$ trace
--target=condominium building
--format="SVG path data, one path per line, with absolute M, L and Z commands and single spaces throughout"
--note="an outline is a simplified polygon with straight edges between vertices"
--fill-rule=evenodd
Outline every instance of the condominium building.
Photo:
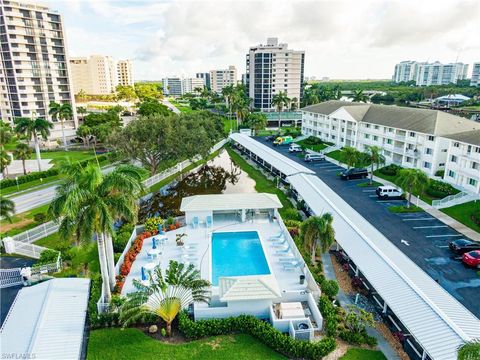
M 364 151 L 369 146 L 377 146 L 381 148 L 387 163 L 392 163 L 409 168 L 417 168 L 426 172 L 429 176 L 433 176 L 440 170 L 446 170 L 451 146 L 451 137 L 455 134 L 462 134 L 462 139 L 479 139 L 480 123 L 440 111 L 392 106 L 357 103 L 338 101 L 329 101 L 309 106 L 302 109 L 302 134 L 315 136 L 324 141 L 333 143 L 338 148 L 348 146 Z M 480 175 L 480 171 L 477 170 L 477 182 Z M 461 179 L 462 184 L 467 180 Z
M 162 82 L 163 86 L 163 93 L 164 95 L 175 96 L 179 96 L 183 95 L 182 89 L 183 87 L 182 83 L 182 79 L 177 77 L 170 77 L 166 78 L 163 78 Z
M 48 114 L 49 103 L 53 101 L 60 103 L 74 103 L 73 93 L 69 77 L 68 55 L 62 19 L 60 14 L 44 6 L 34 4 L 3 0 L 0 4 L 0 38 L 1 42 L 0 93 L 0 115 L 2 120 L 12 123 L 15 117 L 42 117 L 54 121 Z M 73 120 L 65 122 L 66 134 L 72 136 L 77 126 L 76 113 Z M 52 131 L 51 138 L 61 137 L 61 126 L 57 123 Z
M 267 45 L 260 45 L 251 47 L 246 57 L 246 80 L 249 97 L 253 99 L 252 106 L 263 111 L 273 111 L 272 99 L 274 95 L 283 92 L 291 99 L 296 102 L 298 107 L 303 91 L 304 67 L 305 52 L 288 49 L 288 44 L 282 43 L 279 44 L 277 38 L 267 38 Z
M 470 84 L 470 86 L 476 86 L 476 87 L 480 86 L 480 62 L 477 62 L 473 64 L 472 74 Z
M 203 79 L 197 78 L 186 78 L 182 79 L 182 94 L 193 93 L 198 89 L 203 89 L 204 85 L 204 83 Z
M 393 81 L 396 83 L 414 81 L 416 81 L 419 69 L 419 65 L 425 63 L 421 63 L 414 61 L 403 61 L 395 65 L 395 69 L 393 77 Z
M 131 60 L 127 59 L 125 60 L 119 60 L 117 63 L 117 81 L 119 85 L 128 86 L 134 86 L 133 67 L 133 63 Z
M 89 57 L 71 57 L 69 60 L 71 71 L 74 94 L 77 94 L 81 91 L 91 95 L 108 95 L 114 93 L 118 82 L 117 69 L 116 64 L 113 58 L 109 56 L 97 55 L 93 55 Z
M 211 84 L 210 73 L 208 72 L 204 72 L 206 73 L 196 73 L 196 78 L 201 79 L 202 79 L 203 83 L 203 85 L 209 89 L 211 89 Z
M 460 63 L 455 63 L 443 64 L 437 61 L 433 63 L 410 61 L 403 61 L 396 65 L 393 77 L 393 81 L 397 83 L 402 82 L 414 81 L 417 86 L 445 85 L 452 84 L 456 84 L 459 80 L 463 80 L 467 78 L 468 64 Z
M 234 85 L 237 83 L 237 71 L 235 66 L 229 66 L 229 69 L 217 70 L 210 70 L 210 76 L 211 90 L 218 94 L 222 94 L 222 89 L 227 86 Z

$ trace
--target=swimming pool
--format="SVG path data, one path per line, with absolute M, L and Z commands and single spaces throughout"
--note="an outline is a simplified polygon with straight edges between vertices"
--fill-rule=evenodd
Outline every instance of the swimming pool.
M 212 286 L 218 286 L 218 277 L 233 276 L 262 275 L 271 274 L 257 231 L 244 231 L 242 232 L 214 232 L 212 235 Z

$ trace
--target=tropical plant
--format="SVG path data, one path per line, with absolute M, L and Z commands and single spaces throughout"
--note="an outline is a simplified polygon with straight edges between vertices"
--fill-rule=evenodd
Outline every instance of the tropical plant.
M 77 136 L 81 137 L 83 141 L 84 147 L 89 148 L 90 146 L 90 136 L 92 135 L 92 131 L 90 127 L 86 125 L 80 125 L 77 130 L 76 132 Z
M 411 207 L 411 197 L 414 192 L 418 194 L 422 192 L 429 184 L 429 177 L 422 170 L 416 169 L 403 169 L 398 172 L 398 176 L 397 181 L 399 186 L 406 192 L 408 192 L 407 208 Z
M 4 178 L 5 178 L 7 173 L 8 173 L 8 165 L 10 165 L 11 161 L 11 157 L 2 146 L 0 149 L 0 169 Z
M 84 107 L 80 107 L 82 106 L 78 107 L 77 106 L 76 112 L 77 110 L 77 114 L 81 115 L 82 121 L 84 117 L 84 116 L 87 112 L 87 109 Z
M 291 100 L 290 99 L 285 92 L 280 91 L 280 92 L 272 96 L 271 105 L 272 105 L 277 108 L 276 109 L 278 113 L 279 119 L 278 117 L 279 123 L 279 127 L 280 125 L 280 113 L 283 111 L 284 107 L 287 107 Z
M 342 149 L 344 159 L 346 163 L 348 168 L 352 167 L 353 166 L 359 161 L 360 157 L 360 153 L 356 148 L 350 147 L 347 146 Z
M 134 285 L 137 291 L 127 295 L 127 299 L 124 304 L 120 307 L 120 321 L 124 328 L 135 323 L 148 321 L 153 318 L 157 320 L 161 317 L 166 323 L 167 336 L 171 336 L 171 324 L 181 310 L 187 308 L 193 302 L 209 302 L 209 291 L 210 283 L 206 280 L 201 279 L 199 270 L 197 270 L 193 264 L 186 266 L 175 261 L 170 261 L 168 269 L 163 273 L 159 265 L 148 278 L 146 285 L 134 279 Z
M 60 104 L 52 101 L 49 105 L 49 115 L 51 115 L 54 120 L 60 121 L 61 125 L 63 143 L 65 150 L 68 150 L 67 145 L 64 128 L 64 121 L 69 120 L 73 118 L 73 110 L 71 104 L 67 103 Z
M 301 224 L 300 231 L 302 242 L 306 249 L 311 252 L 311 260 L 312 264 L 316 264 L 316 252 L 319 247 L 322 252 L 326 252 L 335 241 L 335 232 L 332 225 L 333 221 L 333 217 L 330 213 L 326 213 L 321 216 L 313 216 L 308 218 Z
M 225 99 L 225 103 L 226 101 L 229 112 L 228 110 L 228 116 L 231 121 L 231 119 L 233 98 L 235 93 L 235 89 L 234 89 L 233 85 L 227 85 L 222 88 L 222 94 Z
M 109 302 L 115 281 L 112 235 L 114 231 L 114 221 L 120 217 L 128 221 L 135 221 L 137 212 L 137 200 L 143 189 L 141 181 L 141 173 L 138 168 L 128 165 L 120 165 L 113 171 L 104 175 L 98 166 L 90 162 L 85 167 L 75 162 L 75 164 L 63 164 L 61 170 L 64 175 L 64 179 L 57 188 L 55 197 L 51 203 L 48 210 L 49 215 L 60 223 L 59 232 L 63 238 L 68 238 L 74 233 L 80 241 L 88 242 L 95 238 L 97 242 L 104 294 L 103 302 Z
M 54 127 L 52 123 L 42 118 L 33 119 L 22 117 L 14 119 L 15 127 L 15 132 L 26 136 L 30 140 L 33 138 L 35 146 L 36 157 L 39 171 L 42 171 L 41 166 L 41 158 L 39 142 L 39 136 L 45 140 L 46 140 L 50 134 L 50 130 Z
M 13 137 L 12 130 L 10 126 L 6 123 L 2 121 L 0 121 L 0 147 L 6 146 L 5 145 L 9 142 L 10 142 Z
M 265 114 L 260 112 L 255 112 L 248 114 L 248 115 L 245 120 L 244 124 L 248 126 L 251 129 L 257 131 L 265 129 L 267 125 L 267 118 Z
M 352 94 L 352 95 L 348 96 L 355 102 L 362 102 L 366 103 L 368 100 L 369 99 L 368 96 L 363 93 L 363 90 L 359 89 L 361 90 L 354 90 Z
M 380 166 L 380 165 L 384 164 L 386 160 L 384 156 L 382 154 L 382 150 L 380 147 L 376 146 L 367 146 L 364 153 L 364 157 L 369 161 L 371 166 L 370 181 L 370 185 L 374 184 L 373 183 L 373 179 L 374 165 L 376 165 L 377 170 Z
M 14 157 L 22 161 L 22 163 L 24 175 L 27 175 L 26 166 L 25 161 L 31 157 L 32 151 L 32 150 L 28 144 L 24 143 L 18 143 L 14 152 Z
M 465 343 L 458 348 L 458 351 L 457 360 L 476 360 L 480 359 L 480 341 L 478 338 L 477 340 L 473 340 Z
M 15 211 L 15 205 L 13 201 L 9 199 L 2 197 L 0 197 L 0 218 L 1 218 L 5 219 L 11 223 L 12 223 L 12 216 L 14 215 Z

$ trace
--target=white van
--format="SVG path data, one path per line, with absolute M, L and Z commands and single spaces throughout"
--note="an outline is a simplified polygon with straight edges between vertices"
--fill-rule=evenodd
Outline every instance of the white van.
M 404 195 L 402 190 L 389 185 L 384 185 L 386 186 L 381 186 L 377 187 L 376 192 L 377 196 L 382 199 L 400 198 Z
M 289 148 L 288 151 L 292 153 L 295 152 L 302 152 L 303 150 L 300 145 L 293 143 L 292 143 Z
M 309 153 L 305 155 L 304 161 L 307 162 L 316 162 L 325 160 L 325 156 L 322 154 L 315 154 Z

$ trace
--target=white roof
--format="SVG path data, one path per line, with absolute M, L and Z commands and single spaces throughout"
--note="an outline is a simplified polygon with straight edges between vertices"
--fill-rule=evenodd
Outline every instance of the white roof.
M 195 211 L 233 210 L 248 209 L 274 209 L 281 208 L 282 205 L 277 196 L 273 194 L 263 193 L 240 193 L 238 194 L 225 194 L 203 195 L 197 195 L 183 198 L 181 203 L 180 210 L 184 212 Z
M 244 134 L 236 133 L 232 133 L 230 138 L 250 151 L 262 159 L 287 176 L 299 173 L 315 174 L 313 171 L 298 163 L 278 153 L 267 146 Z
M 30 287 L 26 287 L 20 290 L 4 322 L 0 335 L 2 353 L 35 354 L 35 360 L 47 360 L 60 359 L 64 360 L 79 359 L 81 355 L 82 345 L 89 293 L 89 279 L 71 278 L 60 278 L 50 280 Z
M 224 302 L 231 301 L 256 300 L 267 299 L 276 299 L 281 297 L 281 293 L 277 281 L 273 275 L 259 275 L 255 276 L 222 277 L 219 278 L 219 290 L 220 300 Z
M 480 337 L 480 321 L 403 253 L 366 220 L 316 176 L 300 174 L 288 178 L 290 183 L 317 216 L 329 211 L 333 216 L 333 225 L 338 243 L 348 254 L 378 293 L 421 345 L 433 359 L 440 360 L 456 359 L 457 347 L 466 341 Z

